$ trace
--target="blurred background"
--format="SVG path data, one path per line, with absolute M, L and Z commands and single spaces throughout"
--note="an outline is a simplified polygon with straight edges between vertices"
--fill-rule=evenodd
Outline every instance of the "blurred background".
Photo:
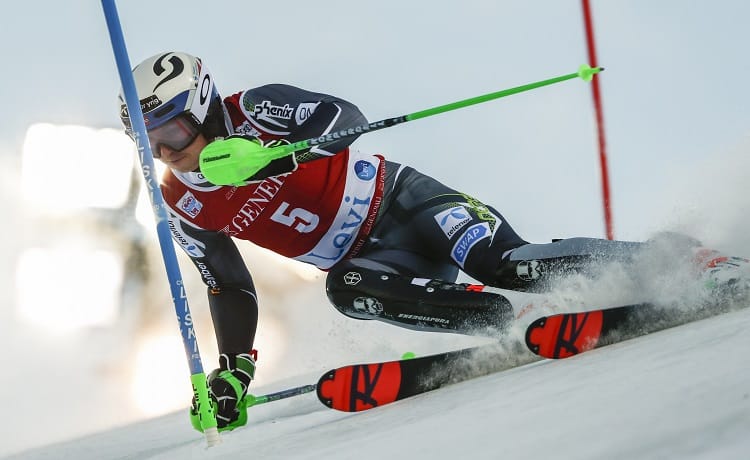
M 0 213 L 3 225 L 0 249 L 5 256 L 0 279 L 0 405 L 3 409 L 0 455 L 187 408 L 190 398 L 187 367 L 149 208 L 133 147 L 119 126 L 117 97 L 119 81 L 99 1 L 44 1 L 4 3 L 0 29 L 3 77 L 0 86 Z M 576 71 L 587 55 L 580 1 L 468 0 L 435 4 L 386 0 L 364 4 L 333 0 L 276 2 L 131 0 L 117 4 L 132 64 L 164 50 L 180 50 L 203 57 L 223 95 L 268 83 L 280 82 L 337 95 L 356 103 L 371 120 L 377 120 Z M 684 231 L 725 252 L 750 256 L 747 185 L 750 126 L 750 63 L 747 57 L 749 4 L 740 0 L 648 1 L 591 1 L 599 62 L 607 70 L 600 76 L 607 136 L 615 238 L 640 241 L 661 230 Z M 524 239 L 535 242 L 574 236 L 604 237 L 600 174 L 590 86 L 575 80 L 366 135 L 355 146 L 406 163 L 498 208 Z M 364 358 L 392 358 L 407 350 L 420 353 L 473 340 L 449 335 L 421 334 L 373 323 L 347 320 L 326 303 L 322 273 L 240 242 L 258 287 L 261 304 L 258 387 L 268 386 Z M 216 351 L 202 283 L 180 252 L 180 260 L 206 369 L 216 366 Z

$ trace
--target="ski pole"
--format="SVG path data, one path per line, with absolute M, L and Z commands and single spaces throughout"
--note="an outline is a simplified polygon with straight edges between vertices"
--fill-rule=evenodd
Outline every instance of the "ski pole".
M 241 185 L 245 179 L 249 177 L 273 160 L 285 157 L 295 151 L 322 145 L 391 127 L 400 124 L 493 100 L 572 79 L 579 78 L 585 81 L 591 81 L 594 75 L 602 71 L 601 67 L 592 67 L 583 63 L 576 72 L 503 90 L 442 105 L 408 114 L 337 131 L 326 135 L 272 148 L 264 148 L 246 143 L 240 151 L 229 144 L 233 139 L 215 142 L 209 145 L 200 155 L 200 169 L 207 180 L 216 185 Z
M 245 398 L 247 408 L 254 406 L 288 398 L 312 392 L 316 390 L 316 384 L 310 384 L 284 390 L 277 392 L 259 396 L 255 396 L 248 393 Z
M 196 337 L 168 222 L 168 216 L 163 197 L 155 177 L 153 155 L 149 144 L 144 120 L 136 90 L 135 84 L 120 22 L 114 0 L 101 0 L 127 107 L 130 116 L 143 175 L 150 197 L 157 224 L 157 232 L 175 309 L 191 374 L 191 381 L 201 419 L 201 424 L 209 447 L 220 443 L 216 419 L 210 399 Z

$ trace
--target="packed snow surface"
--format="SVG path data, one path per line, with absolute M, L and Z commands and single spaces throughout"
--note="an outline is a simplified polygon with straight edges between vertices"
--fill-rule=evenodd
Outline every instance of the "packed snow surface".
M 337 459 L 409 458 L 414 459 L 490 458 L 663 459 L 742 459 L 750 449 L 750 373 L 746 352 L 750 347 L 750 310 L 741 310 L 630 340 L 564 360 L 544 360 L 461 383 L 366 412 L 350 414 L 326 409 L 312 393 L 251 408 L 249 426 L 222 435 L 222 444 L 207 449 L 204 437 L 191 429 L 185 412 L 175 413 L 74 440 L 21 453 L 10 458 L 36 459 L 59 458 L 93 459 L 182 459 L 190 458 Z M 318 379 L 315 374 L 287 383 L 294 386 Z M 281 390 L 281 386 L 254 389 L 256 394 Z

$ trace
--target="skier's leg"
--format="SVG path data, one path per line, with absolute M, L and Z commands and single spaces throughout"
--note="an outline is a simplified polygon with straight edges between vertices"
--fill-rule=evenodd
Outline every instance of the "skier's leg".
M 359 319 L 375 319 L 411 329 L 434 331 L 471 333 L 486 328 L 502 329 L 509 324 L 513 316 L 512 306 L 503 296 L 479 291 L 467 284 L 456 284 L 436 278 L 412 277 L 413 267 L 428 266 L 433 269 L 418 272 L 436 274 L 435 265 L 412 253 L 393 251 L 383 251 L 370 254 L 365 258 L 355 258 L 337 264 L 329 273 L 327 279 L 327 295 L 334 306 L 345 315 Z M 436 273 L 442 277 L 454 277 L 455 267 L 445 266 L 442 274 Z M 395 267 L 402 271 L 402 275 Z
M 507 289 L 538 292 L 549 290 L 555 280 L 573 274 L 580 274 L 594 276 L 597 268 L 600 264 L 610 262 L 629 262 L 644 247 L 643 243 L 577 237 L 559 240 L 544 244 L 526 244 L 509 251 L 502 255 L 494 274 L 481 273 L 477 274 L 490 284 Z M 487 280 L 488 275 L 495 280 Z
M 537 292 L 549 290 L 552 280 L 571 273 L 580 273 L 590 270 L 592 262 L 618 259 L 627 256 L 640 244 L 583 238 L 578 238 L 547 244 L 529 244 L 518 235 L 503 216 L 495 209 L 468 195 L 459 192 L 407 166 L 401 170 L 397 179 L 386 182 L 388 194 L 382 206 L 388 211 L 381 215 L 371 235 L 372 239 L 364 251 L 395 249 L 419 254 L 434 265 L 455 266 L 482 283 L 507 289 Z M 421 269 L 413 273 L 432 278 Z
M 417 253 L 435 265 L 456 265 L 473 278 L 485 284 L 506 289 L 533 292 L 548 292 L 559 279 L 575 274 L 596 277 L 611 263 L 624 264 L 625 271 L 636 280 L 643 277 L 648 278 L 656 271 L 662 269 L 666 272 L 681 264 L 688 270 L 698 267 L 696 277 L 704 277 L 708 286 L 730 286 L 730 291 L 749 284 L 746 259 L 732 258 L 727 262 L 718 261 L 708 266 L 701 267 L 696 257 L 701 245 L 699 241 L 683 234 L 663 232 L 645 242 L 616 241 L 591 238 L 577 238 L 561 239 L 545 244 L 532 244 L 525 241 L 516 233 L 503 216 L 492 207 L 444 185 L 436 180 L 407 167 L 399 170 L 398 178 L 387 180 L 387 192 L 382 209 L 389 210 L 381 215 L 372 233 L 373 240 L 367 250 L 396 249 Z M 416 270 L 420 276 L 436 277 Z
M 623 263 L 629 276 L 645 286 L 652 283 L 652 278 L 659 277 L 664 273 L 674 273 L 676 277 L 683 277 L 687 281 L 695 280 L 706 288 L 704 292 L 710 299 L 735 300 L 748 298 L 750 294 L 750 262 L 747 258 L 727 256 L 717 251 L 703 247 L 701 242 L 687 235 L 671 232 L 662 232 L 644 242 L 631 242 L 584 238 L 565 239 L 546 244 L 526 244 L 505 253 L 495 274 L 495 282 L 485 277 L 482 281 L 502 288 L 536 292 L 548 290 L 555 280 L 573 274 L 582 274 L 593 278 L 601 274 L 602 265 L 614 262 Z

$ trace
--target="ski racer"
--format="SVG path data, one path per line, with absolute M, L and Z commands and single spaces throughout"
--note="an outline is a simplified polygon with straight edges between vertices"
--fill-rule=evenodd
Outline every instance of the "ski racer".
M 590 271 L 594 262 L 629 259 L 646 243 L 584 238 L 564 239 L 545 244 L 531 244 L 518 235 L 497 209 L 410 167 L 352 148 L 350 138 L 297 152 L 272 162 L 244 180 L 244 185 L 218 186 L 207 181 L 199 169 L 199 155 L 205 148 L 226 149 L 252 144 L 266 147 L 309 139 L 368 122 L 354 104 L 340 98 L 281 84 L 269 84 L 220 97 L 214 79 L 201 59 L 182 52 L 161 52 L 136 66 L 133 72 L 153 154 L 168 167 L 161 184 L 175 241 L 187 252 L 208 288 L 208 301 L 220 353 L 219 366 L 206 379 L 215 403 L 219 430 L 232 429 L 247 423 L 243 400 L 256 369 L 252 352 L 258 318 L 258 300 L 251 275 L 233 240 L 246 240 L 295 260 L 306 262 L 328 272 L 325 286 L 332 305 L 343 314 L 356 319 L 376 319 L 407 328 L 468 333 L 482 327 L 504 328 L 515 315 L 505 298 L 455 282 L 460 271 L 487 285 L 519 291 L 545 291 L 557 276 Z M 127 131 L 132 134 L 128 113 L 121 94 L 121 117 Z M 705 264 L 728 262 L 710 252 Z M 694 240 L 683 238 L 686 246 L 700 246 Z M 192 413 L 195 428 L 201 429 L 194 409 Z

